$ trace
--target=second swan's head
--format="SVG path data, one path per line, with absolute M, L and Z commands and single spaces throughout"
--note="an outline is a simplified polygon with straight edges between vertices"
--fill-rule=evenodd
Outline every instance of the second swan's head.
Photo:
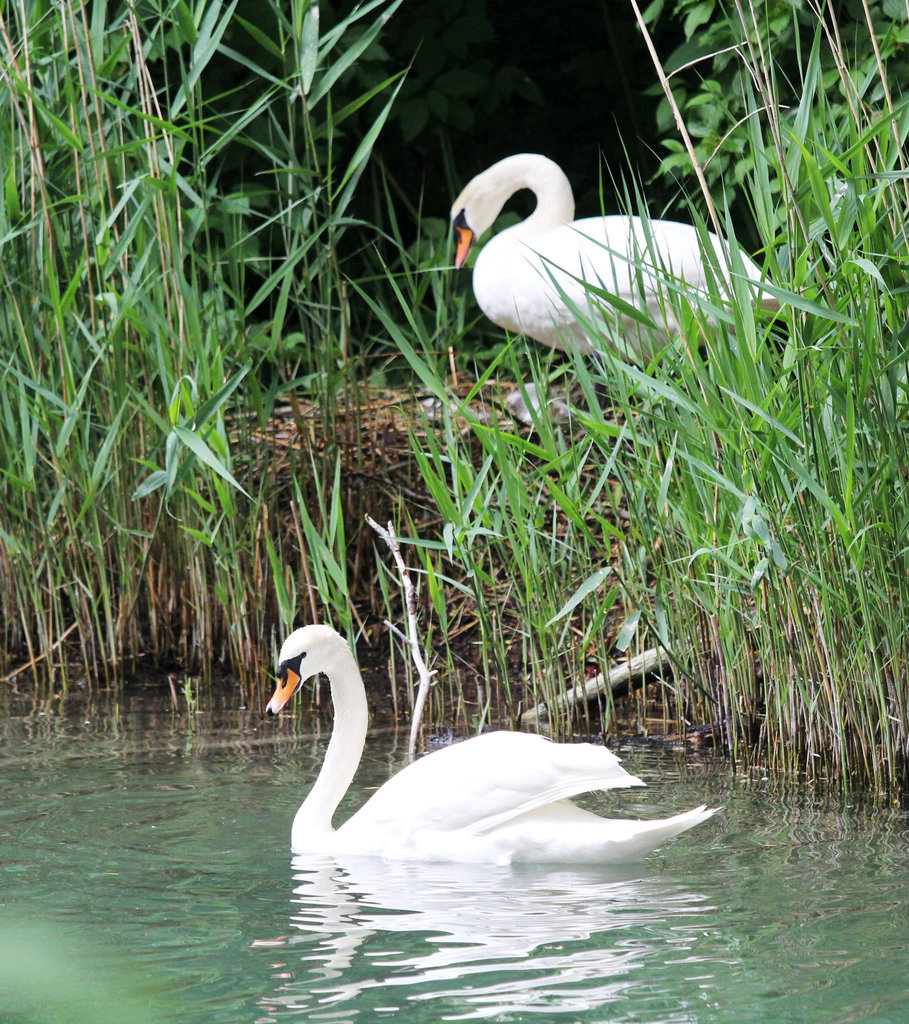
M 452 206 L 450 217 L 456 240 L 455 267 L 461 269 L 475 241 L 491 227 L 507 199 L 524 184 L 522 171 L 525 161 L 539 159 L 533 154 L 519 154 L 500 161 L 474 177 L 463 189 Z
M 279 653 L 277 674 L 279 682 L 265 710 L 270 714 L 277 714 L 291 698 L 303 681 L 321 672 L 330 672 L 340 656 L 350 658 L 350 649 L 345 639 L 330 626 L 313 624 L 295 630 L 285 640 Z
M 574 207 L 570 184 L 557 164 L 540 154 L 522 153 L 504 158 L 474 177 L 463 189 L 451 208 L 451 223 L 456 236 L 455 267 L 461 269 L 475 241 L 491 228 L 508 198 L 522 188 L 529 188 L 540 198 L 541 193 L 556 195 L 560 204 L 556 221 L 567 221 L 573 219 Z

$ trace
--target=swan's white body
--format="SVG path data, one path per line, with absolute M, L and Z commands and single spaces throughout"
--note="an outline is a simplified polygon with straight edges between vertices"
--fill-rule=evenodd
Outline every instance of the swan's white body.
M 329 626 L 313 625 L 294 631 L 283 644 L 279 658 L 279 685 L 267 708 L 274 714 L 288 701 L 302 680 L 321 671 L 328 676 L 335 710 L 335 724 L 320 774 L 294 818 L 290 845 L 295 853 L 364 854 L 399 859 L 507 864 L 513 862 L 621 863 L 637 860 L 673 836 L 710 817 L 716 811 L 701 807 L 667 819 L 649 822 L 605 819 L 578 807 L 568 798 L 589 791 L 644 785 L 620 766 L 618 758 L 605 748 L 588 744 L 557 744 L 534 734 L 493 732 L 444 748 L 408 765 L 388 781 L 345 824 L 334 830 L 331 818 L 355 775 L 366 737 L 368 714 L 364 685 L 348 643 Z
M 471 180 L 452 205 L 451 219 L 459 240 L 455 266 L 461 267 L 473 243 L 492 225 L 508 198 L 523 187 L 536 194 L 537 206 L 529 218 L 493 236 L 482 248 L 473 267 L 473 290 L 479 306 L 494 323 L 511 331 L 523 333 L 552 347 L 589 352 L 604 345 L 590 338 L 588 326 L 601 324 L 610 305 L 624 342 L 645 355 L 653 349 L 653 340 L 676 332 L 666 282 L 684 282 L 686 295 L 696 302 L 698 295 L 708 297 L 710 281 L 723 298 L 733 299 L 733 276 L 759 283 L 762 273 L 752 260 L 738 251 L 732 258 L 725 243 L 713 233 L 706 234 L 714 259 L 704 262 L 702 237 L 691 224 L 618 215 L 574 220 L 575 205 L 570 182 L 556 163 L 538 154 L 519 154 L 501 160 Z M 622 303 L 650 314 L 651 328 L 622 312 Z M 618 299 L 592 298 L 584 282 Z

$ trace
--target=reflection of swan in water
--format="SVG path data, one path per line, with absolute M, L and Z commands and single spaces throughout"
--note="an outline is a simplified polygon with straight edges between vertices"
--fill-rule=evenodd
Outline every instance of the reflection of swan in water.
M 370 857 L 337 859 L 311 856 L 295 858 L 293 931 L 280 955 L 283 981 L 274 995 L 262 1001 L 263 1006 L 332 1014 L 332 1010 L 364 1013 L 427 1000 L 441 1000 L 446 1010 L 432 1017 L 483 1018 L 506 1004 L 512 1012 L 583 1011 L 600 1006 L 639 983 L 635 970 L 666 956 L 668 942 L 679 953 L 679 927 L 710 908 L 704 896 L 690 891 L 679 881 L 637 869 L 545 869 L 380 861 Z

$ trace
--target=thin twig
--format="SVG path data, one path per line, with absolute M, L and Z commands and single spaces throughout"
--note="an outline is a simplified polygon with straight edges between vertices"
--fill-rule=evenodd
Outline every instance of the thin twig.
M 401 554 L 392 523 L 390 521 L 386 529 L 382 527 L 367 513 L 365 522 L 383 539 L 390 550 L 400 575 L 404 594 L 408 630 L 406 635 L 386 618 L 385 624 L 410 650 L 418 674 L 418 685 L 413 712 L 408 749 L 411 758 L 415 753 L 417 736 L 433 673 L 428 670 L 418 639 L 415 594 L 413 585 Z
M 48 649 L 35 657 L 24 663 L 6 675 L 0 678 L 0 683 L 4 683 L 12 679 L 17 675 L 29 669 L 34 669 L 40 661 L 46 658 L 53 651 L 61 645 L 66 639 L 77 627 L 79 623 L 73 622 L 65 631 Z

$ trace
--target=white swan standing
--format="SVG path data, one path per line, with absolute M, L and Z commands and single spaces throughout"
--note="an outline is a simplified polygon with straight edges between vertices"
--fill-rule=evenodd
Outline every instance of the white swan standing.
M 462 267 L 474 243 L 490 228 L 509 197 L 524 187 L 536 194 L 537 206 L 527 219 L 492 236 L 479 253 L 473 269 L 473 288 L 478 305 L 489 319 L 510 331 L 523 333 L 554 348 L 592 352 L 596 347 L 575 313 L 595 324 L 603 315 L 591 301 L 583 281 L 614 295 L 624 340 L 642 355 L 652 354 L 654 332 L 621 311 L 621 303 L 650 312 L 658 339 L 675 332 L 667 299 L 666 279 L 684 281 L 691 298 L 706 294 L 709 280 L 714 279 L 721 295 L 732 297 L 731 273 L 758 283 L 763 275 L 755 263 L 741 252 L 730 261 L 727 247 L 717 235 L 706 234 L 715 255 L 715 268 L 705 266 L 699 232 L 690 224 L 619 215 L 574 219 L 575 207 L 571 186 L 560 166 L 542 155 L 523 153 L 504 158 L 472 179 L 454 202 L 450 216 L 457 239 L 455 266 Z M 776 301 L 766 298 L 762 304 L 772 308 Z
M 586 744 L 557 744 L 537 735 L 507 732 L 488 733 L 431 753 L 407 766 L 378 789 L 361 809 L 336 830 L 332 825 L 333 814 L 352 781 L 362 753 L 368 725 L 368 710 L 364 685 L 350 646 L 334 629 L 323 625 L 309 625 L 290 633 L 279 652 L 278 685 L 266 709 L 276 715 L 304 680 L 320 672 L 329 678 L 336 719 L 321 771 L 294 819 L 290 843 L 295 853 L 362 854 L 398 859 L 506 864 L 513 862 L 618 863 L 638 860 L 667 840 L 716 813 L 704 806 L 666 819 L 649 822 L 605 819 L 578 807 L 569 798 L 584 792 L 644 785 L 621 767 L 617 757 L 603 747 Z

